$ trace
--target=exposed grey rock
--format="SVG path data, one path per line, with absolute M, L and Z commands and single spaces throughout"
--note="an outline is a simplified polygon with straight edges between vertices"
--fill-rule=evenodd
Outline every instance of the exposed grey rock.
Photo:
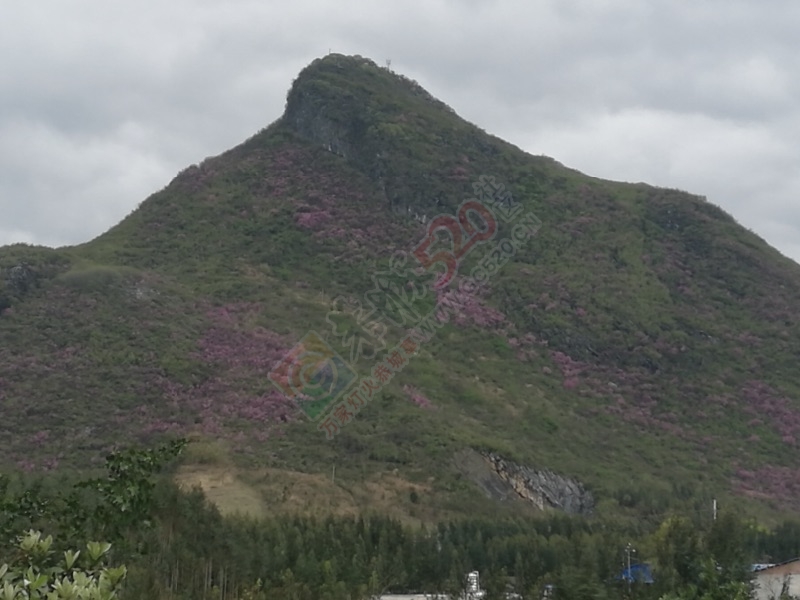
M 22 263 L 12 267 L 7 271 L 5 279 L 6 286 L 11 290 L 19 294 L 23 294 L 28 291 L 36 279 L 36 273 L 27 265 Z
M 535 504 L 541 509 L 549 507 L 559 509 L 572 514 L 590 514 L 594 507 L 594 499 L 591 493 L 586 490 L 581 483 L 572 478 L 559 475 L 547 469 L 538 470 L 508 461 L 494 453 L 482 453 L 499 477 L 510 485 L 519 496 Z
M 494 453 L 488 452 L 478 452 L 468 447 L 456 453 L 453 458 L 453 466 L 477 486 L 489 498 L 502 503 L 521 503 L 532 504 L 541 510 L 550 509 L 562 510 L 572 514 L 590 514 L 594 507 L 594 498 L 577 479 L 557 474 L 547 469 L 536 469 L 511 462 Z
M 471 449 L 463 449 L 455 454 L 453 458 L 453 465 L 482 491 L 486 497 L 498 502 L 507 503 L 526 502 L 515 491 L 508 482 L 500 477 L 489 462 L 480 454 Z
M 136 299 L 139 300 L 146 300 L 158 295 L 158 291 L 142 282 L 136 282 L 128 289 L 128 293 Z
M 295 84 L 289 94 L 285 113 L 283 119 L 300 136 L 346 159 L 357 157 L 362 158 L 360 150 L 366 128 L 364 117 L 366 110 L 363 101 L 350 94 L 343 98 L 338 95 L 345 92 L 331 90 L 318 84 L 312 83 L 308 86 L 299 86 Z

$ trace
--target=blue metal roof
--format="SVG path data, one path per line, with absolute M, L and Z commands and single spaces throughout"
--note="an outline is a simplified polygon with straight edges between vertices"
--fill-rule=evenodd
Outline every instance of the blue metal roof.
M 631 564 L 630 569 L 624 569 L 615 579 L 630 582 L 639 582 L 649 584 L 655 583 L 652 573 L 650 565 L 645 563 L 632 565 Z

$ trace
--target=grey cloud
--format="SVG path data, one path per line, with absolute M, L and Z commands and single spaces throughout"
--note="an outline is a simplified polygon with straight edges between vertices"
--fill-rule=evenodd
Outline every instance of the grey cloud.
M 351 2 L 346 5 L 301 0 L 290 4 L 244 0 L 221 4 L 207 0 L 143 1 L 135 4 L 47 0 L 5 6 L 0 30 L 0 205 L 6 221 L 0 224 L 0 243 L 24 240 L 50 244 L 82 243 L 111 226 L 186 166 L 239 143 L 281 115 L 288 86 L 302 67 L 330 50 L 369 57 L 415 79 L 467 119 L 533 153 L 546 154 L 590 174 L 606 178 L 648 182 L 704 194 L 788 255 L 800 260 L 796 139 L 800 133 L 800 49 L 795 30 L 800 18 L 800 6 L 790 0 L 763 2 L 737 0 L 678 3 L 667 0 L 552 0 L 530 3 L 519 0 L 412 0 L 402 3 Z

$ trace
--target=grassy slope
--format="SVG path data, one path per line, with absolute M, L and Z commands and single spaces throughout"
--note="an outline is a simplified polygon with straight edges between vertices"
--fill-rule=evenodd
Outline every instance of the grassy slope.
M 0 396 L 4 417 L 0 438 L 7 464 L 85 466 L 111 445 L 179 433 L 213 441 L 214 452 L 197 451 L 195 458 L 212 472 L 233 458 L 243 483 L 282 510 L 292 509 L 292 492 L 273 498 L 277 483 L 297 471 L 326 477 L 336 463 L 338 507 L 381 506 L 424 518 L 495 510 L 451 464 L 454 453 L 465 447 L 494 449 L 514 459 L 578 476 L 597 492 L 602 510 L 648 512 L 682 500 L 698 507 L 709 494 L 756 498 L 760 505 L 798 510 L 799 379 L 792 363 L 800 349 L 793 307 L 800 296 L 800 269 L 705 200 L 682 192 L 592 179 L 544 157 L 532 157 L 468 124 L 413 83 L 363 60 L 332 55 L 311 65 L 295 80 L 283 118 L 235 149 L 186 170 L 109 232 L 84 245 L 56 250 L 16 246 L 0 249 L 0 269 L 27 262 L 39 277 L 26 291 L 7 285 L 3 293 L 12 306 L 0 316 Z M 330 299 L 341 293 L 361 296 L 393 250 L 410 250 L 424 235 L 424 227 L 407 215 L 453 213 L 480 174 L 493 175 L 543 221 L 541 232 L 493 279 L 489 296 L 476 302 L 463 324 L 449 324 L 365 411 L 331 443 L 273 391 L 265 376 L 272 364 L 309 329 L 330 333 L 325 321 Z M 332 502 L 321 484 L 301 486 L 314 505 Z M 434 406 L 423 409 L 410 402 L 403 386 L 414 385 Z M 492 306 L 504 317 L 494 326 L 479 325 Z M 413 504 L 395 490 L 424 489 Z M 386 472 L 406 483 L 384 483 Z

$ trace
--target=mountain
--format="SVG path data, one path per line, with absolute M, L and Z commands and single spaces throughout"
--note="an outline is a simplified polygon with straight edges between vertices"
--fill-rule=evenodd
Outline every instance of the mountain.
M 0 249 L 0 443 L 4 467 L 32 470 L 94 467 L 115 446 L 153 442 L 164 437 L 189 436 L 195 443 L 177 478 L 187 485 L 200 485 L 226 511 L 348 514 L 367 509 L 423 521 L 462 515 L 534 512 L 549 506 L 582 513 L 649 515 L 674 507 L 708 511 L 712 497 L 770 516 L 800 511 L 800 375 L 795 367 L 800 345 L 796 308 L 800 295 L 800 268 L 706 199 L 680 191 L 592 178 L 542 156 L 532 156 L 466 122 L 414 82 L 366 59 L 331 54 L 308 65 L 291 85 L 284 116 L 237 147 L 186 169 L 113 228 L 86 244 L 55 249 L 14 244 Z M 382 374 L 390 381 L 353 397 L 353 388 L 331 405 L 317 392 L 366 385 L 363 378 Z M 407 333 L 424 316 L 424 336 Z M 336 410 L 344 425 L 336 426 L 325 410 Z

